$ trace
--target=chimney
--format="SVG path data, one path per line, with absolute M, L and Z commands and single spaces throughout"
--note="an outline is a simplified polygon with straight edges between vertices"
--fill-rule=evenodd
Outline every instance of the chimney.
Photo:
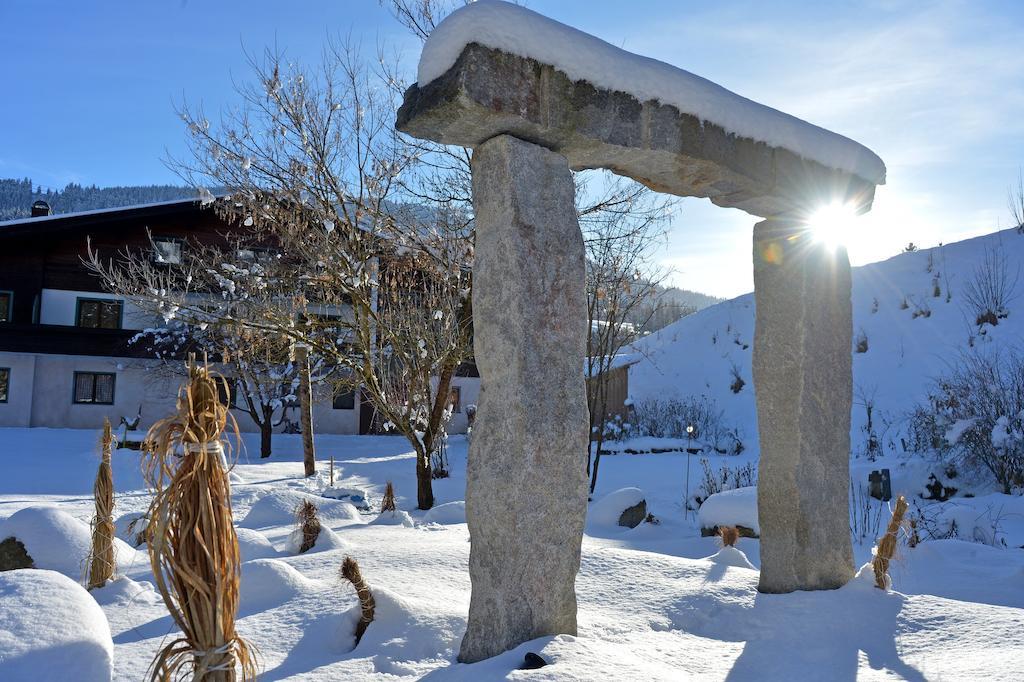
M 43 200 L 36 200 L 31 207 L 31 218 L 49 216 L 51 213 L 51 209 L 48 203 Z

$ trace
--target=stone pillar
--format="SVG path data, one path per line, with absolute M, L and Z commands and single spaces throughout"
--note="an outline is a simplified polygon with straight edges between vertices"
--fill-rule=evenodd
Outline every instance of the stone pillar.
M 588 441 L 588 421 L 583 370 L 586 318 L 584 246 L 574 207 L 574 183 L 565 157 L 541 147 L 503 134 L 476 147 L 471 165 L 476 238 L 473 289 L 474 351 L 482 383 L 467 465 L 466 515 L 471 538 L 469 566 L 472 588 L 468 625 L 458 660 L 473 663 L 500 653 L 535 637 L 577 631 L 575 589 L 587 500 L 584 459 Z
M 797 222 L 768 219 L 754 227 L 754 275 L 756 312 L 753 371 L 761 450 L 758 489 L 761 565 L 759 591 L 772 593 L 839 588 L 854 575 L 848 513 L 850 440 L 849 436 L 852 395 L 852 315 L 850 266 L 845 248 L 834 249 L 811 238 L 809 231 Z

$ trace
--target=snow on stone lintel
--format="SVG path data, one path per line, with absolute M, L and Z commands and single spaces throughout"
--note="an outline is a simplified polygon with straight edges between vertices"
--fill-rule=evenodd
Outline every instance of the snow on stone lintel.
M 736 94 L 708 80 L 668 64 L 622 50 L 596 37 L 550 19 L 523 7 L 498 0 L 478 0 L 452 13 L 435 28 L 424 45 L 418 69 L 418 84 L 421 88 L 445 73 L 454 65 L 465 47 L 474 43 L 553 66 L 575 81 L 586 81 L 599 88 L 628 93 L 642 102 L 652 100 L 674 106 L 682 112 L 719 126 L 730 133 L 781 148 L 827 167 L 855 175 L 874 184 L 884 184 L 886 171 L 883 161 L 868 148 L 852 140 Z

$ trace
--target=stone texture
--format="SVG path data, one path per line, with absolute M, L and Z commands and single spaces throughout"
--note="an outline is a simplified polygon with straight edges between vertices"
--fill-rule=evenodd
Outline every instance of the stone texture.
M 9 537 L 0 542 L 0 572 L 5 571 L 30 568 L 34 568 L 34 563 L 31 557 L 28 553 L 23 543 L 14 537 Z
M 849 434 L 852 397 L 852 319 L 850 267 L 845 249 L 834 250 L 813 240 L 807 230 L 794 222 L 767 220 L 754 227 L 754 273 L 756 309 L 753 372 L 761 449 L 758 491 L 758 515 L 761 534 L 761 568 L 759 588 L 763 593 L 838 588 L 854 575 L 848 516 L 849 464 Z
M 467 663 L 491 657 L 533 638 L 556 633 L 577 633 L 575 579 L 578 571 L 587 498 L 584 458 L 589 438 L 583 367 L 586 325 L 584 247 L 574 208 L 574 187 L 568 163 L 561 155 L 509 136 L 500 136 L 477 147 L 471 161 L 476 229 L 473 298 L 475 355 L 481 378 L 480 398 L 467 465 L 466 515 L 472 543 L 469 563 L 472 591 L 467 629 L 458 658 Z
M 644 521 L 647 516 L 647 507 L 646 500 L 642 500 L 636 504 L 623 510 L 618 520 L 618 525 L 623 527 L 634 528 Z
M 414 136 L 454 145 L 475 147 L 499 134 L 510 134 L 546 147 L 565 156 L 573 169 L 604 168 L 634 179 L 658 191 L 684 196 L 708 197 L 719 206 L 738 208 L 761 217 L 779 216 L 833 201 L 852 201 L 864 212 L 870 208 L 874 194 L 874 182 L 802 158 L 787 150 L 726 132 L 722 127 L 654 101 L 641 102 L 627 93 L 600 89 L 584 81 L 574 81 L 553 66 L 471 43 L 447 73 L 421 88 L 414 84 L 406 93 L 395 127 Z

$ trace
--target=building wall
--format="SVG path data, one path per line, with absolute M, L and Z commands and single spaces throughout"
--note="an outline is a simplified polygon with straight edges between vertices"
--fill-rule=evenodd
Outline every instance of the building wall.
M 10 369 L 10 380 L 8 394 L 8 401 L 0 404 L 0 427 L 17 426 L 30 426 L 32 403 L 31 397 L 35 370 L 35 355 L 0 352 L 0 367 Z
M 122 417 L 133 419 L 141 411 L 140 430 L 173 413 L 181 378 L 157 371 L 159 361 L 106 357 L 0 352 L 0 366 L 11 369 L 8 403 L 0 403 L 0 427 L 101 428 L 105 416 L 117 428 Z M 330 396 L 317 394 L 313 417 L 316 433 L 355 434 L 359 431 L 360 405 L 358 399 L 353 410 L 334 410 Z M 78 404 L 73 403 L 74 372 L 90 372 L 115 373 L 114 403 L 110 405 Z M 461 388 L 461 410 L 453 415 L 449 428 L 449 433 L 463 433 L 466 428 L 466 405 L 478 402 L 479 378 L 456 377 L 453 384 Z M 258 431 L 256 425 L 244 411 L 232 410 L 240 429 L 247 432 Z M 294 409 L 289 417 L 298 423 L 298 412 Z
M 78 323 L 76 318 L 78 298 L 113 300 L 119 300 L 123 302 L 122 329 L 139 330 L 154 326 L 155 320 L 153 316 L 142 311 L 130 301 L 126 301 L 121 297 L 106 293 L 45 288 L 42 291 L 39 318 L 40 324 L 74 326 Z

